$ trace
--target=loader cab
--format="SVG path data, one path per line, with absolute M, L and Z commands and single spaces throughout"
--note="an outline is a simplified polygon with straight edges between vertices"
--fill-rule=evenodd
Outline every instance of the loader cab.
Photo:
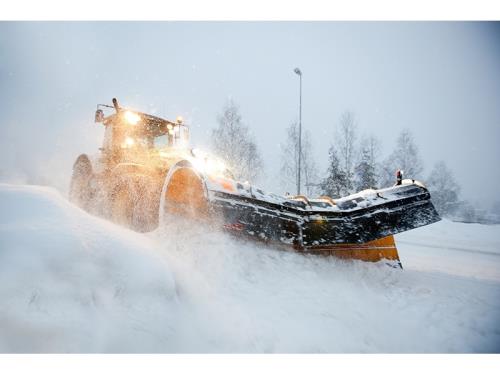
M 105 152 L 117 153 L 122 154 L 128 152 L 138 152 L 152 150 L 160 150 L 168 148 L 187 148 L 189 144 L 189 129 L 183 122 L 182 118 L 178 117 L 175 122 L 140 112 L 119 108 L 116 103 L 116 113 L 104 118 L 102 109 L 98 108 L 95 115 L 96 122 L 102 122 L 105 127 L 104 141 L 102 150 Z

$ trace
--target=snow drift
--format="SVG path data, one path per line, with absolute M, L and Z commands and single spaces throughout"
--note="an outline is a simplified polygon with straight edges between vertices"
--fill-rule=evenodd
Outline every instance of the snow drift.
M 392 269 L 384 265 L 309 256 L 269 249 L 235 240 L 221 233 L 206 233 L 203 228 L 169 227 L 147 235 L 137 234 L 90 215 L 71 205 L 53 189 L 29 186 L 0 185 L 0 351 L 5 352 L 463 352 L 500 352 L 500 226 L 471 226 L 445 221 L 396 236 L 405 270 Z
M 133 350 L 155 350 L 157 342 L 151 342 L 149 332 L 160 328 L 169 329 L 173 323 L 175 293 L 173 279 L 168 267 L 152 250 L 153 246 L 146 238 L 89 215 L 65 201 L 58 193 L 49 188 L 0 185 L 0 351 L 43 352 L 64 352 L 87 351 L 91 352 Z

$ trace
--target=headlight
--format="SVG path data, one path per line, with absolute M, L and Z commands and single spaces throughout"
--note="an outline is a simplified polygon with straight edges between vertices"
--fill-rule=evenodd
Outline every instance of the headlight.
M 135 113 L 130 111 L 126 111 L 124 114 L 125 119 L 128 123 L 132 125 L 136 125 L 140 120 L 141 119 L 139 115 Z
M 135 144 L 135 140 L 133 138 L 127 137 L 126 136 L 124 143 L 122 145 L 123 148 L 127 148 L 131 147 Z

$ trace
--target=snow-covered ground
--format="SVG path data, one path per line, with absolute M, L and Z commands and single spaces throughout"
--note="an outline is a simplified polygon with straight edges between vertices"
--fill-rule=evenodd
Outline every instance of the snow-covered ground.
M 385 352 L 500 352 L 500 226 L 461 224 L 444 221 L 396 236 L 404 271 L 393 269 L 384 265 L 308 256 L 269 249 L 235 240 L 221 233 L 207 233 L 201 228 L 164 228 L 148 235 L 137 234 L 83 212 L 51 188 L 0 184 L 0 352 Z

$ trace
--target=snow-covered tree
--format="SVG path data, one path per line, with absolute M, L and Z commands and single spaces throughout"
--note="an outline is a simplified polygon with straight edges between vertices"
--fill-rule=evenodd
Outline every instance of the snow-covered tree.
M 395 173 L 398 169 L 402 171 L 404 178 L 420 179 L 422 176 L 423 168 L 423 164 L 420 157 L 418 148 L 415 143 L 411 130 L 405 129 L 400 134 L 397 139 L 395 148 L 391 155 L 385 160 L 383 168 L 382 185 L 387 187 L 395 183 Z
M 281 146 L 281 182 L 286 191 L 291 192 L 296 192 L 298 179 L 299 135 L 299 128 L 297 122 L 293 122 L 287 129 L 286 141 Z M 310 196 L 315 194 L 318 177 L 317 167 L 312 152 L 312 145 L 309 132 L 305 131 L 302 135 L 301 146 L 302 151 L 301 162 L 301 192 Z
M 329 164 L 326 178 L 321 182 L 320 187 L 323 195 L 326 195 L 334 198 L 338 198 L 345 195 L 349 195 L 349 191 L 346 190 L 346 175 L 341 167 L 339 158 L 336 149 L 332 146 L 329 150 Z
M 354 172 L 356 153 L 356 142 L 357 136 L 356 131 L 357 127 L 354 114 L 352 112 L 346 111 L 341 116 L 338 129 L 337 127 L 334 145 L 338 151 L 338 157 L 340 162 L 340 166 L 345 176 L 343 190 L 349 193 L 354 192 Z
M 445 163 L 444 161 L 439 161 L 434 166 L 426 181 L 426 183 L 431 194 L 431 198 L 434 205 L 438 212 L 442 216 L 449 216 L 456 213 L 459 205 L 459 194 L 460 188 L 456 181 L 452 172 Z
M 375 188 L 377 184 L 376 171 L 375 167 L 370 159 L 369 153 L 367 149 L 363 149 L 361 158 L 360 162 L 356 165 L 355 170 L 355 178 L 354 182 L 356 191 L 358 191 L 370 188 Z
M 366 137 L 362 140 L 360 149 L 361 153 L 360 159 L 355 168 L 354 184 L 356 191 L 358 191 L 369 188 L 376 188 L 378 185 L 379 176 L 378 175 L 379 166 L 378 159 L 380 152 L 380 142 L 374 135 Z
M 211 139 L 213 150 L 217 155 L 226 161 L 235 176 L 236 179 L 254 181 L 261 173 L 263 163 L 258 151 L 257 146 L 247 126 L 243 123 L 239 108 L 231 99 L 225 106 L 222 113 L 217 117 L 218 127 L 212 131 Z

